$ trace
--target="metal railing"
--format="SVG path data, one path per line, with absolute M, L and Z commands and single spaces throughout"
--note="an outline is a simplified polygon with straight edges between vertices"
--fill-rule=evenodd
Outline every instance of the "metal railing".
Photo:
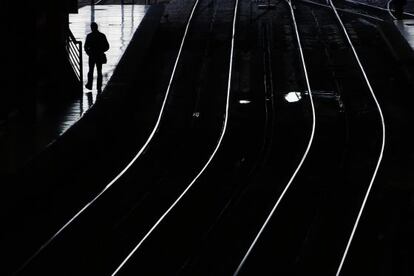
M 68 29 L 67 41 L 66 42 L 66 48 L 65 46 L 67 53 L 69 62 L 79 82 L 81 88 L 82 90 L 83 84 L 83 69 L 82 48 L 82 42 L 76 40 L 70 29 Z

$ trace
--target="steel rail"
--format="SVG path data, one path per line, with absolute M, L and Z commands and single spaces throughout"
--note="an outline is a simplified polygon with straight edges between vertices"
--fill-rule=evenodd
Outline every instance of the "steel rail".
M 369 184 L 367 191 L 365 195 L 359 211 L 349 238 L 336 273 L 336 276 L 339 276 L 343 267 L 346 258 L 360 220 L 365 207 L 373 185 L 378 171 L 382 160 L 385 147 L 385 122 L 383 114 L 380 106 L 367 75 L 365 70 L 361 62 L 358 54 L 353 44 L 342 20 L 337 11 L 335 6 L 331 0 L 329 0 L 331 6 L 333 11 L 341 26 L 345 35 L 354 55 L 366 83 L 373 98 L 378 109 L 381 120 L 382 134 L 382 139 L 381 148 L 377 163 L 372 177 Z
M 266 139 L 271 141 L 267 142 L 267 150 L 268 151 L 264 150 L 264 157 L 263 161 L 267 160 L 270 153 L 271 146 L 273 143 L 274 130 L 275 120 L 276 115 L 275 114 L 275 99 L 274 101 L 275 96 L 273 78 L 273 72 L 271 58 L 272 55 L 270 43 L 271 38 L 270 33 L 268 26 L 267 25 L 264 31 L 265 33 L 263 37 L 263 47 L 266 47 L 265 52 L 267 53 L 263 55 L 263 63 L 265 67 L 264 72 L 265 101 L 266 119 L 266 124 L 268 128 L 271 127 L 270 134 L 268 130 L 264 132 L 269 134 L 264 136 L 271 136 Z M 268 122 L 269 120 L 269 108 L 271 111 L 271 121 L 270 126 Z M 268 58 L 266 62 L 266 57 Z M 270 102 L 270 104 L 267 103 Z
M 353 15 L 360 16 L 383 22 L 384 20 L 380 18 L 366 14 L 358 13 L 358 12 L 345 9 L 338 8 L 336 9 L 344 13 L 348 13 Z M 300 0 L 301 2 L 309 4 L 314 5 L 325 8 L 331 9 L 331 6 L 328 4 L 324 4 L 310 0 Z
M 390 2 L 391 4 L 392 0 L 389 0 L 387 3 L 387 9 L 386 7 L 385 11 L 386 9 L 394 20 L 398 19 L 392 14 L 392 11 L 395 11 L 395 9 L 391 9 L 390 6 Z M 404 15 L 408 15 L 412 17 L 414 17 L 414 14 L 412 13 L 407 12 L 403 12 Z
M 395 20 L 397 19 L 393 14 L 391 11 L 390 6 L 390 4 L 392 0 L 389 0 L 387 3 L 387 8 L 386 9 L 392 18 Z
M 352 0 L 345 0 L 343 1 L 359 5 L 366 6 L 372 8 L 381 10 L 391 12 L 390 5 L 391 0 L 388 2 L 387 3 L 387 8 L 385 8 L 369 4 L 359 2 Z M 408 15 L 414 17 L 414 13 L 404 12 L 405 15 Z M 395 20 L 395 17 L 391 14 L 392 16 Z
M 232 276 L 237 276 L 240 272 L 248 258 L 258 241 L 263 232 L 267 226 L 280 203 L 291 186 L 298 173 L 307 157 L 313 142 L 315 133 L 316 125 L 316 119 L 315 108 L 313 100 L 312 91 L 310 85 L 306 64 L 299 34 L 294 11 L 292 4 L 290 0 L 286 0 L 290 8 L 292 19 L 295 29 L 296 37 L 298 44 L 299 51 L 301 60 L 303 66 L 304 74 L 308 91 L 312 110 L 312 128 L 310 138 L 307 147 L 297 168 L 282 192 L 256 236 Z
M 159 128 L 164 112 L 167 100 L 171 89 L 172 83 L 174 79 L 177 67 L 180 60 L 181 55 L 184 43 L 186 39 L 189 27 L 192 20 L 195 9 L 200 1 L 198 0 L 194 4 L 192 10 L 188 19 L 181 43 L 170 78 L 159 114 L 155 125 L 152 131 L 147 139 L 145 143 L 134 157 L 120 173 L 108 184 L 90 201 L 83 207 L 69 220 L 56 232 L 44 243 L 40 246 L 36 252 L 29 258 L 26 261 L 17 271 L 16 273 L 22 270 L 35 258 L 65 230 L 69 226 L 86 210 L 93 204 L 121 178 L 135 162 L 144 152 L 152 140 Z
M 264 124 L 265 126 L 263 131 L 264 135 L 262 145 L 260 151 L 260 160 L 256 161 L 252 167 L 247 174 L 249 176 L 253 174 L 268 158 L 269 152 L 270 154 L 271 145 L 273 142 L 275 114 L 274 105 L 274 96 L 273 72 L 272 68 L 271 63 L 266 61 L 271 59 L 265 59 L 271 55 L 270 43 L 266 43 L 264 41 L 265 39 L 263 34 L 263 48 L 265 44 L 267 45 L 265 52 L 268 54 L 263 54 L 264 76 L 263 80 L 264 86 L 264 103 L 265 117 Z M 232 201 L 234 201 L 236 194 L 234 194 L 226 203 L 219 217 L 221 217 L 224 212 L 230 205 Z M 267 26 L 264 31 L 269 37 L 269 32 Z M 206 232 L 210 233 L 213 227 L 209 227 L 211 228 Z M 188 262 L 182 267 L 184 268 L 187 266 Z M 203 241 L 206 242 L 206 235 Z M 245 190 L 241 192 L 242 194 Z
M 221 145 L 226 132 L 227 128 L 229 113 L 230 96 L 231 88 L 231 81 L 232 77 L 233 65 L 234 48 L 235 40 L 236 20 L 238 12 L 238 6 L 239 0 L 236 0 L 235 3 L 233 21 L 232 34 L 230 54 L 229 71 L 227 87 L 227 93 L 225 114 L 224 119 L 222 131 L 220 137 L 216 146 L 213 152 L 204 166 L 198 174 L 181 194 L 167 210 L 163 214 L 134 248 L 110 276 L 114 276 L 118 274 L 118 273 L 154 231 L 181 200 L 193 186 L 199 178 L 204 172 L 210 164 L 213 159 L 218 151 Z

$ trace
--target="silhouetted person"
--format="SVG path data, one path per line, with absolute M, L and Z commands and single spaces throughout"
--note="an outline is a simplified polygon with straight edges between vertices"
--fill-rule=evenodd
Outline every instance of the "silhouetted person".
M 98 31 L 98 27 L 97 23 L 93 22 L 90 25 L 92 32 L 87 35 L 84 47 L 86 52 L 89 57 L 89 65 L 88 80 L 85 86 L 88 90 L 92 89 L 93 81 L 94 70 L 95 64 L 97 69 L 97 88 L 98 92 L 101 92 L 102 84 L 102 64 L 106 62 L 106 58 L 105 53 L 109 48 L 109 44 L 105 35 Z
M 404 7 L 406 5 L 407 1 L 405 0 L 393 0 L 393 2 L 395 9 L 395 15 L 398 20 L 399 20 L 403 19 Z

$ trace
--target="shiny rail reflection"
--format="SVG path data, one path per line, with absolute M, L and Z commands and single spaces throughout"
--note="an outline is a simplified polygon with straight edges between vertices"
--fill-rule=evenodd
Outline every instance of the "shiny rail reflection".
M 316 118 L 315 107 L 307 69 L 298 28 L 294 11 L 292 4 L 290 0 L 286 0 L 286 1 L 290 8 L 292 21 L 293 21 L 300 58 L 303 67 L 305 80 L 306 80 L 306 86 L 309 92 L 309 98 L 311 106 L 312 112 L 312 128 L 307 147 L 297 167 L 273 207 L 251 244 L 238 266 L 233 275 L 233 276 L 237 276 L 239 274 L 248 258 L 258 241 L 274 214 L 280 203 L 291 186 L 307 157 L 310 150 L 312 146 L 315 134 L 316 124 Z
M 201 176 L 210 164 L 221 146 L 224 137 L 227 130 L 228 120 L 229 114 L 230 98 L 233 67 L 234 49 L 235 42 L 236 22 L 238 11 L 239 4 L 239 0 L 236 0 L 235 2 L 232 26 L 232 36 L 230 53 L 229 64 L 229 71 L 227 85 L 226 105 L 225 114 L 223 121 L 223 126 L 221 134 L 216 146 L 214 150 L 210 156 L 208 160 L 200 171 L 196 176 L 186 188 L 167 210 L 163 213 L 157 221 L 121 263 L 111 275 L 112 276 L 117 275 L 120 271 L 141 246 L 149 237 L 153 232 L 161 223 L 165 218 L 175 207 L 189 191 Z M 186 28 L 185 33 L 180 49 L 180 53 L 181 53 L 188 30 L 196 8 L 198 7 L 199 0 L 197 0 L 194 5 Z M 176 66 L 179 59 L 177 57 Z
M 340 275 L 342 269 L 347 256 L 356 231 L 367 202 L 369 196 L 380 166 L 382 161 L 384 152 L 386 135 L 385 122 L 382 110 L 380 105 L 375 94 L 370 81 L 364 68 L 361 62 L 358 54 L 356 50 L 345 26 L 332 0 L 329 0 L 329 3 L 337 19 L 340 24 L 346 38 L 357 62 L 365 81 L 375 103 L 381 120 L 382 136 L 382 140 L 381 147 L 377 163 L 362 203 L 349 238 L 336 273 L 336 276 Z
M 105 87 L 137 28 L 144 17 L 149 7 L 141 5 L 107 5 L 103 6 L 87 6 L 79 9 L 79 14 L 74 15 L 70 15 L 70 27 L 76 39 L 84 44 L 85 37 L 90 31 L 90 25 L 91 21 L 99 21 L 99 30 L 106 34 L 111 48 L 107 53 L 108 63 L 103 66 L 103 88 Z M 74 221 L 123 175 L 142 153 L 152 138 L 159 123 L 158 121 L 151 135 L 146 143 L 135 157 L 103 190 L 84 206 L 69 220 L 65 224 L 37 249 L 37 251 L 26 260 L 16 273 L 20 272 L 48 246 Z M 91 107 L 96 100 L 97 92 L 95 89 L 92 93 L 84 93 L 80 110 L 83 112 Z M 72 125 L 78 118 L 72 111 L 67 119 L 61 130 L 62 133 Z M 88 58 L 83 58 L 84 74 L 84 80 L 88 70 Z M 160 120 L 162 112 L 161 109 L 159 120 Z M 71 106 L 69 110 L 75 110 Z M 97 83 L 95 78 L 94 83 Z

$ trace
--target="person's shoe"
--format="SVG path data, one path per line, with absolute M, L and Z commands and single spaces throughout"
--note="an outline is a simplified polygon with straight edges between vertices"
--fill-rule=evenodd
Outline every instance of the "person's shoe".
M 85 86 L 88 90 L 92 90 L 92 85 L 90 84 L 86 84 Z

